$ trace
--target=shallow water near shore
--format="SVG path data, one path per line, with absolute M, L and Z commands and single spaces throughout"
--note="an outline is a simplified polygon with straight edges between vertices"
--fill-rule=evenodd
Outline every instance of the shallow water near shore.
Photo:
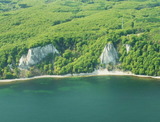
M 81 77 L 59 78 L 47 78 L 35 79 L 26 81 L 22 81 L 7 83 L 0 83 L 0 121 L 3 122 L 159 122 L 160 118 L 159 114 L 160 108 L 160 84 L 159 79 L 142 78 L 129 76 L 93 76 L 91 77 Z

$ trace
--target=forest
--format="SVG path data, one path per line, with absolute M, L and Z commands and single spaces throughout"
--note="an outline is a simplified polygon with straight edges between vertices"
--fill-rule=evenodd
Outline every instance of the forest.
M 99 57 L 103 49 L 108 42 L 112 42 L 116 48 L 119 54 L 119 64 L 115 67 L 124 71 L 130 71 L 135 74 L 155 76 L 160 76 L 160 0 L 0 0 L 0 79 L 16 78 L 21 77 L 30 77 L 36 75 L 48 74 L 51 75 L 55 74 L 82 73 L 92 72 L 100 67 Z M 23 72 L 18 67 L 19 61 L 22 55 L 27 53 L 28 49 L 35 47 L 47 45 L 45 44 L 53 44 L 60 53 L 60 56 L 53 57 L 49 55 L 40 63 Z M 125 46 L 127 44 L 131 45 L 131 50 L 127 53 Z

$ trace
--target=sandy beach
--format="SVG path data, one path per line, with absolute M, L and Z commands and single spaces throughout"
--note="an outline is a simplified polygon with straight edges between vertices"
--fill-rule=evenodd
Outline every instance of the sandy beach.
M 116 71 L 109 71 L 106 69 L 102 69 L 104 70 L 95 70 L 94 72 L 90 73 L 84 73 L 74 74 L 58 75 L 48 75 L 36 76 L 29 78 L 24 78 L 12 79 L 8 79 L 0 80 L 0 82 L 8 82 L 19 81 L 23 81 L 35 79 L 44 78 L 62 78 L 69 77 L 78 76 L 76 77 L 80 76 L 78 77 L 89 76 L 105 76 L 110 75 L 114 76 L 112 75 L 119 76 L 128 76 L 126 75 L 131 76 L 142 77 L 151 78 L 160 79 L 160 76 L 155 76 L 157 77 L 152 76 L 142 75 L 136 75 L 130 72 Z

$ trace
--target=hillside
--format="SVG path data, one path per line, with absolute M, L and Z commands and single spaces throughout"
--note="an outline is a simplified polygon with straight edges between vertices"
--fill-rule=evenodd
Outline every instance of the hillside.
M 108 0 L 110 1 L 102 0 L 1 0 L 0 3 L 0 77 L 3 78 L 28 77 L 35 75 L 48 74 L 63 74 L 72 73 L 91 72 L 100 67 L 106 68 L 106 66 L 101 64 L 99 58 L 106 44 L 111 43 L 113 44 L 117 51 L 119 56 L 118 65 L 109 64 L 109 69 L 120 69 L 126 71 L 131 71 L 136 74 L 150 75 L 155 76 L 160 76 L 160 0 L 134 0 L 128 1 Z M 48 55 L 44 60 L 24 71 L 20 70 L 18 67 L 21 56 L 27 53 L 30 48 L 41 47 L 48 44 L 53 44 L 59 52 L 59 56 L 52 56 Z M 125 46 L 127 43 L 131 48 L 129 52 L 127 53 Z

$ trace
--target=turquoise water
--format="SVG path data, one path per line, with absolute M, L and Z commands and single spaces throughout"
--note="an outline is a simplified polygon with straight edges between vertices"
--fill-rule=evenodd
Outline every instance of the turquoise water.
M 160 83 L 158 79 L 153 79 L 143 78 L 124 76 L 103 76 L 99 77 L 95 76 L 96 77 L 83 77 L 61 78 L 63 79 L 55 78 L 48 78 L 38 79 L 27 81 L 18 82 L 10 83 L 0 83 L 0 122 L 160 122 Z

